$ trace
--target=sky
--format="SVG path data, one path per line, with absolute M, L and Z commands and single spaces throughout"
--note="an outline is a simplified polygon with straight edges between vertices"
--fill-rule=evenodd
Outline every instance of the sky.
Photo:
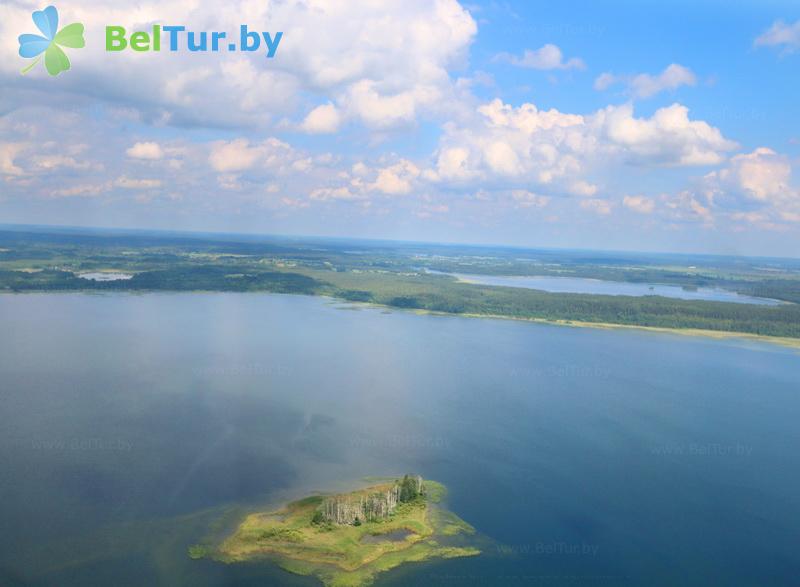
M 330 236 L 590 249 L 800 256 L 800 42 L 800 3 L 785 1 L 659 1 L 459 2 L 455 0 L 233 0 L 223 3 L 171 0 L 67 0 L 57 4 L 60 28 L 77 21 L 85 26 L 85 48 L 64 48 L 72 67 L 53 78 L 43 65 L 19 56 L 19 35 L 39 33 L 31 14 L 45 5 L 25 0 L 2 0 L 0 20 L 0 223 L 41 224 Z M 263 51 L 190 52 L 180 36 L 178 50 L 147 51 L 106 51 L 106 26 L 124 26 L 127 33 L 152 30 L 153 24 L 186 26 L 187 31 L 223 31 L 237 40 L 241 24 L 256 32 L 284 33 L 272 59 Z

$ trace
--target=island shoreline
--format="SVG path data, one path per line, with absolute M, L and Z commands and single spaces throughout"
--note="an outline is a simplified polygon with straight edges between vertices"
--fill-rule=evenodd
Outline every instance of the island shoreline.
M 363 587 L 371 584 L 379 574 L 406 564 L 432 560 L 475 556 L 481 553 L 471 538 L 476 532 L 474 528 L 442 505 L 448 489 L 442 484 L 415 476 L 406 476 L 386 483 L 364 485 L 350 492 L 313 494 L 266 510 L 254 510 L 244 514 L 232 528 L 228 528 L 222 535 L 188 547 L 188 556 L 193 559 L 208 559 L 227 564 L 268 561 L 291 573 L 313 576 L 329 587 Z

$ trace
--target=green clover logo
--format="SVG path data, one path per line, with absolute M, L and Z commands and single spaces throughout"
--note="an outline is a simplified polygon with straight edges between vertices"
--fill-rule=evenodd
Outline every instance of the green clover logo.
M 85 47 L 84 32 L 84 25 L 80 23 L 69 24 L 58 32 L 58 12 L 54 6 L 49 6 L 43 10 L 32 12 L 32 18 L 34 23 L 41 32 L 43 36 L 32 34 L 24 34 L 19 37 L 19 55 L 24 58 L 36 58 L 32 63 L 21 70 L 21 74 L 26 74 L 40 61 L 44 52 L 45 67 L 51 76 L 55 76 L 64 71 L 70 69 L 70 61 L 61 47 L 80 48 Z

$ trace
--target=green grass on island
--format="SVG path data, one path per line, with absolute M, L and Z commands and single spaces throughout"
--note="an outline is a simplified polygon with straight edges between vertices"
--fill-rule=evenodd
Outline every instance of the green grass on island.
M 418 562 L 436 558 L 450 558 L 479 555 L 480 551 L 469 539 L 475 532 L 473 527 L 442 507 L 441 501 L 446 492 L 445 486 L 425 479 L 422 491 L 405 493 L 403 488 L 406 479 L 375 484 L 349 493 L 331 496 L 315 495 L 290 503 L 277 511 L 251 513 L 245 517 L 234 531 L 215 546 L 195 545 L 188 550 L 191 558 L 209 558 L 229 564 L 260 560 L 272 560 L 286 570 L 298 574 L 315 576 L 329 587 L 357 587 L 371 584 L 378 574 L 409 562 Z M 355 504 L 374 503 L 384 506 L 385 496 L 394 490 L 398 497 L 396 504 L 385 514 L 362 520 L 360 516 L 338 523 L 324 513 L 334 508 L 331 503 Z

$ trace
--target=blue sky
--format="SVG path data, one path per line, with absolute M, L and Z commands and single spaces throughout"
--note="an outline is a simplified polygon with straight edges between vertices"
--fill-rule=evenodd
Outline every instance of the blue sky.
M 537 246 L 798 256 L 800 241 L 800 128 L 797 122 L 800 61 L 800 4 L 787 2 L 525 2 L 389 1 L 373 4 L 326 0 L 251 3 L 242 0 L 219 6 L 145 0 L 128 9 L 110 0 L 75 0 L 58 5 L 62 25 L 76 21 L 86 24 L 86 48 L 66 50 L 74 67 L 53 79 L 40 67 L 21 77 L 26 61 L 17 55 L 17 35 L 36 31 L 30 13 L 45 6 L 22 0 L 0 5 L 0 42 L 5 56 L 0 65 L 0 220 L 7 222 L 346 236 Z M 275 57 L 240 53 L 106 53 L 103 42 L 106 24 L 147 31 L 155 24 L 185 24 L 189 30 L 237 30 L 239 26 L 285 33 Z
M 791 2 L 729 2 L 706 0 L 702 2 L 623 1 L 567 3 L 546 2 L 488 3 L 478 14 L 492 15 L 480 31 L 473 53 L 473 67 L 491 69 L 506 100 L 517 103 L 531 99 L 531 93 L 523 88 L 530 86 L 542 107 L 554 107 L 568 111 L 591 111 L 623 97 L 610 92 L 592 92 L 592 85 L 598 71 L 653 72 L 671 63 L 683 64 L 692 69 L 700 79 L 697 86 L 681 88 L 638 104 L 641 114 L 649 114 L 657 107 L 678 101 L 689 106 L 694 115 L 724 129 L 744 145 L 752 148 L 767 143 L 798 149 L 787 141 L 792 136 L 785 120 L 797 114 L 798 60 L 785 53 L 753 48 L 753 40 L 779 19 L 795 23 L 800 17 L 800 4 Z M 542 76 L 532 70 L 525 75 L 513 67 L 497 67 L 491 63 L 493 56 L 502 51 L 521 53 L 527 47 L 553 41 L 568 55 L 584 56 L 588 72 L 571 76 L 561 83 L 542 84 Z

